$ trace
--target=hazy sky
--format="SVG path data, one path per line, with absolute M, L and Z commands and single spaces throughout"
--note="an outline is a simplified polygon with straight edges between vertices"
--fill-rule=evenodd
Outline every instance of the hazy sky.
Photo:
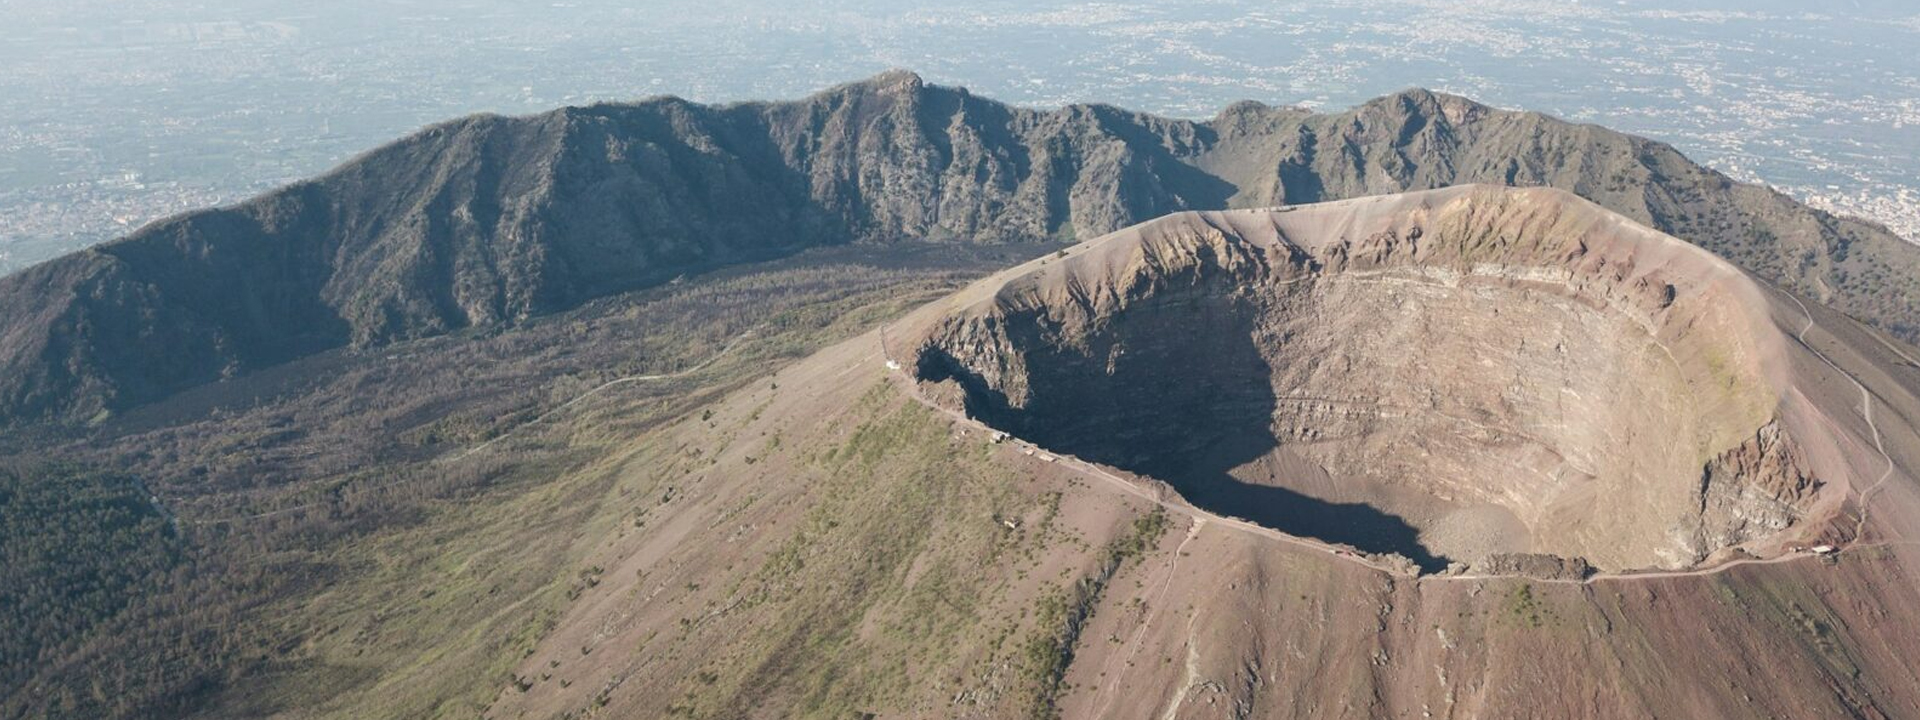
M 704 101 L 791 97 L 897 66 L 1010 102 L 1043 106 L 1094 101 L 1178 116 L 1204 117 L 1236 99 L 1337 108 L 1413 85 L 1449 90 L 1502 106 L 1540 110 L 1661 138 L 1738 177 L 1764 180 L 1886 219 L 1898 216 L 1900 193 L 1920 184 L 1920 4 L 1905 0 L 1660 0 L 1408 0 L 1024 2 L 677 0 L 663 2 L 454 0 L 296 2 L 213 0 L 0 0 L 0 166 L 0 266 L 109 236 L 160 215 L 229 200 L 314 173 L 426 123 L 475 111 L 534 112 L 562 105 L 670 93 Z

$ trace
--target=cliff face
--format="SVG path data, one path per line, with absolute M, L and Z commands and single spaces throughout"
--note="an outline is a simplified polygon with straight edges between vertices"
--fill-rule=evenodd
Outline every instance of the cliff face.
M 1700 496 L 1699 521 L 1693 542 L 1696 553 L 1703 558 L 1714 549 L 1736 546 L 1783 530 L 1799 519 L 1821 484 L 1814 476 L 1789 438 L 1785 437 L 1777 424 L 1769 423 L 1746 442 L 1714 459 L 1702 472 Z
M 895 71 L 794 102 L 703 106 L 670 97 L 512 118 L 480 116 L 443 124 L 357 158 L 331 173 L 237 205 L 158 222 L 123 239 L 0 279 L 0 420 L 78 420 L 164 396 L 182 388 L 327 348 L 371 345 L 536 316 L 693 270 L 825 244 L 914 238 L 966 242 L 1016 242 L 1099 235 L 1175 210 L 1310 202 L 1471 182 L 1557 186 L 1712 249 L 1764 277 L 1815 296 L 1911 340 L 1920 329 L 1920 251 L 1877 228 L 1813 211 L 1762 189 L 1734 184 L 1658 143 L 1531 114 L 1494 110 L 1463 99 L 1410 90 L 1333 116 L 1241 103 L 1208 122 L 1169 120 L 1096 105 L 1043 112 L 1014 108 Z

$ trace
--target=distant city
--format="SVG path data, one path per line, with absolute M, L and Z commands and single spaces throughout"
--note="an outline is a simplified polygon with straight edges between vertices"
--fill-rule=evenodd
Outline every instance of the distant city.
M 997 99 L 1037 107 L 1096 101 L 1178 117 L 1205 118 L 1237 99 L 1337 110 L 1412 85 L 1456 93 L 1498 106 L 1536 110 L 1660 139 L 1737 179 L 1767 183 L 1817 207 L 1881 222 L 1908 239 L 1920 239 L 1920 41 L 1920 7 L 1905 2 L 1757 0 L 1575 2 L 1570 0 L 1317 0 L 1313 2 L 1012 2 L 959 12 L 930 1 L 841 0 L 801 8 L 765 0 L 522 3 L 511 0 L 345 0 L 323 16 L 293 4 L 206 0 L 0 0 L 0 187 L 0 273 L 120 235 L 162 216 L 233 201 L 305 177 L 428 123 L 474 112 L 531 113 L 566 105 L 670 93 L 701 101 L 790 98 L 896 66 Z

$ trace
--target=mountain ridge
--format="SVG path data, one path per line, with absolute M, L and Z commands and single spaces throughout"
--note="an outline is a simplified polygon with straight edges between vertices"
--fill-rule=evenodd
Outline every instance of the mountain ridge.
M 361 155 L 321 175 L 237 204 L 157 221 L 124 238 L 0 278 L 0 305 L 35 309 L 6 319 L 0 335 L 0 422 L 85 422 L 195 386 L 333 347 L 364 347 L 523 320 L 704 269 L 829 244 L 907 239 L 1000 243 L 1096 236 L 1173 211 L 1304 203 L 1473 182 L 1560 187 L 1727 257 L 1757 276 L 1822 300 L 1910 341 L 1920 332 L 1920 250 L 1869 224 L 1807 208 L 1773 191 L 1732 182 L 1661 143 L 1423 90 L 1402 91 L 1333 115 L 1238 102 L 1207 121 L 1168 119 L 1094 103 L 1039 110 L 1010 106 L 898 70 L 791 101 L 703 105 L 668 96 L 514 117 L 477 115 L 442 123 Z

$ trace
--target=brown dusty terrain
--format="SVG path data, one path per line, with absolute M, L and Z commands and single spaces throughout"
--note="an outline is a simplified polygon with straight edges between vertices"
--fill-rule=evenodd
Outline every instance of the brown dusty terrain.
M 1271 211 L 1176 214 L 1010 270 L 882 329 L 817 354 L 681 423 L 642 437 L 604 469 L 615 478 L 604 502 L 634 508 L 629 520 L 608 529 L 573 602 L 506 680 L 487 717 L 1101 717 L 1920 717 L 1920 598 L 1915 549 L 1920 369 L 1911 350 L 1840 316 L 1763 286 L 1708 254 L 1556 191 L 1464 188 Z M 1829 557 L 1795 549 L 1823 543 L 1840 548 Z
M 1796 334 L 1767 315 L 1767 291 L 1732 266 L 1692 246 L 1557 191 L 1462 188 L 1272 211 L 1183 214 L 1114 234 L 1063 260 L 1007 274 L 976 291 L 992 291 L 937 323 L 915 360 L 922 378 L 958 381 L 973 414 L 1046 446 L 1167 481 L 1201 506 L 1292 532 L 1409 558 L 1429 570 L 1524 552 L 1585 559 L 1603 570 L 1685 567 L 1734 548 L 1771 554 L 1784 542 L 1808 543 L 1839 497 L 1820 490 L 1832 481 L 1863 488 L 1879 476 L 1844 467 L 1851 450 L 1874 444 L 1787 401 L 1798 389 L 1791 354 Z

